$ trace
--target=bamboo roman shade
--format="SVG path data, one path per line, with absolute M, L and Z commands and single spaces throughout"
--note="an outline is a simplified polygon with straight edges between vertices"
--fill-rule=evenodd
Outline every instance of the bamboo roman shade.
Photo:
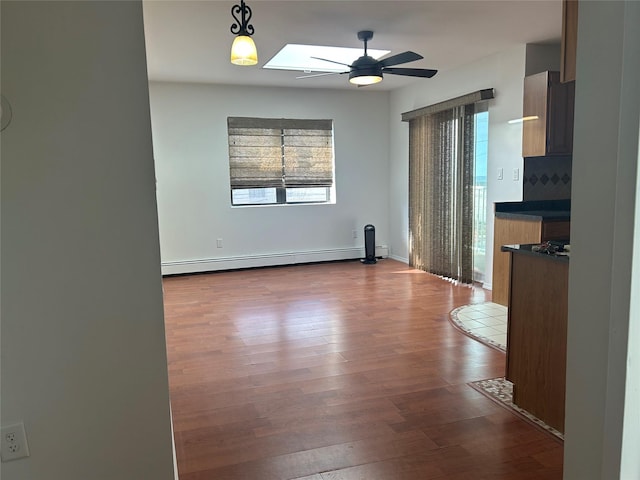
M 238 117 L 228 117 L 228 128 L 230 179 L 232 188 L 299 187 L 331 187 L 333 182 L 333 120 L 281 119 Z

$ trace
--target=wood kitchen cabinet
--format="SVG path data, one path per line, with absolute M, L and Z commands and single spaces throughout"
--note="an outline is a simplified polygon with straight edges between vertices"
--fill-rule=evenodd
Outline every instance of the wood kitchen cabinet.
M 563 0 L 563 17 L 561 47 L 561 65 L 560 80 L 564 83 L 576 80 L 576 63 L 577 41 L 578 17 L 578 0 Z
M 521 244 L 535 244 L 550 240 L 561 240 L 568 239 L 570 234 L 570 220 L 551 220 L 547 221 L 539 217 L 532 216 L 528 219 L 524 218 L 504 218 L 496 217 L 494 221 L 494 238 L 492 284 L 492 302 L 502 305 L 507 306 L 510 292 L 510 255 L 502 250 L 502 245 Z
M 525 77 L 524 84 L 523 118 L 533 118 L 523 122 L 522 153 L 523 157 L 535 157 L 553 155 L 567 155 L 572 154 L 574 113 L 575 82 L 560 83 L 560 72 L 547 71 Z
M 561 258 L 543 254 L 535 254 L 526 247 L 511 250 L 511 291 L 508 309 L 508 327 L 506 379 L 513 383 L 513 403 L 535 416 L 560 432 L 564 432 L 567 328 L 568 308 L 568 282 L 569 262 L 567 257 Z

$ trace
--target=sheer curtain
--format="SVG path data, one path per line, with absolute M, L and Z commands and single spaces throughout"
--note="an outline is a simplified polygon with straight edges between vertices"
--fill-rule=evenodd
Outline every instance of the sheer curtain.
M 403 114 L 403 120 L 409 122 L 409 264 L 423 270 L 464 283 L 473 283 L 473 198 L 474 176 L 474 123 L 475 101 L 493 98 L 493 90 L 483 90 L 464 97 Z

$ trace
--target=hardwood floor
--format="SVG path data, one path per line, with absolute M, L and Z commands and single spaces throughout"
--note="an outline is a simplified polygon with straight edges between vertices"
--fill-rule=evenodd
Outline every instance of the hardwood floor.
M 455 480 L 510 479 L 560 479 L 562 475 L 562 444 L 470 388 L 466 382 L 504 375 L 505 355 L 463 335 L 448 322 L 448 312 L 459 305 L 488 301 L 488 293 L 478 288 L 457 286 L 389 259 L 367 266 L 355 261 L 168 277 L 164 281 L 170 388 L 180 480 L 353 480 L 444 479 Z

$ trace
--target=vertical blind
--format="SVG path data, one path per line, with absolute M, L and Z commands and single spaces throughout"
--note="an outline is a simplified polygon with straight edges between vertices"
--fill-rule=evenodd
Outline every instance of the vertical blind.
M 230 179 L 232 188 L 297 187 L 330 187 L 333 183 L 333 120 L 285 119 L 255 118 L 247 117 L 228 117 L 228 128 Z
M 493 90 L 484 90 L 479 92 L 404 114 L 402 119 L 409 122 L 409 263 L 416 268 L 465 283 L 473 282 L 473 217 L 474 159 L 474 125 L 475 103 L 459 105 L 460 102 L 485 100 L 493 97 Z

